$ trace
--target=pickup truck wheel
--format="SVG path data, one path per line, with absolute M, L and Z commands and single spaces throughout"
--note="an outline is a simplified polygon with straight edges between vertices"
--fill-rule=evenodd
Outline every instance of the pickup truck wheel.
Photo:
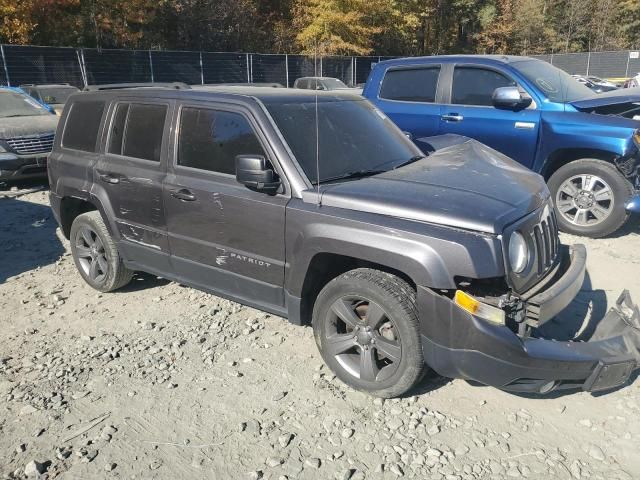
M 563 232 L 595 238 L 604 237 L 618 230 L 626 221 L 629 215 L 625 209 L 625 205 L 633 193 L 633 188 L 630 182 L 618 171 L 614 165 L 605 161 L 594 159 L 583 159 L 571 162 L 557 170 L 551 177 L 548 183 L 554 202 L 559 227 Z
M 98 211 L 91 211 L 78 216 L 74 221 L 71 228 L 70 237 L 72 255 L 76 266 L 82 277 L 91 287 L 102 292 L 109 292 L 122 287 L 131 281 L 133 272 L 125 266 L 109 233 Z
M 411 389 L 422 377 L 426 368 L 421 348 L 415 292 L 405 281 L 391 274 L 371 269 L 357 269 L 348 272 L 330 281 L 320 293 L 315 303 L 312 322 L 317 345 L 325 362 L 342 381 L 354 388 L 384 398 L 396 397 Z

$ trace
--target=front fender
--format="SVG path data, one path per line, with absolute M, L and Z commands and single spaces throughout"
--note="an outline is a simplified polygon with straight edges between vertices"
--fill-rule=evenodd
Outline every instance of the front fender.
M 295 200 L 287 207 L 287 256 L 286 289 L 292 295 L 299 297 L 310 264 L 315 256 L 322 253 L 340 255 L 377 264 L 400 271 L 412 279 L 415 284 L 437 289 L 452 289 L 456 287 L 456 277 L 481 278 L 499 277 L 505 275 L 499 238 L 494 236 L 368 213 L 324 206 L 319 207 Z
M 630 120 L 617 117 L 606 117 L 602 115 L 579 112 L 544 112 L 542 117 L 541 130 L 541 147 L 538 152 L 533 170 L 537 172 L 545 172 L 553 161 L 562 156 L 563 152 L 584 151 L 585 155 L 589 155 L 589 151 L 594 152 L 590 155 L 597 155 L 614 158 L 627 156 L 633 153 L 636 148 L 633 139 L 634 128 L 630 124 Z

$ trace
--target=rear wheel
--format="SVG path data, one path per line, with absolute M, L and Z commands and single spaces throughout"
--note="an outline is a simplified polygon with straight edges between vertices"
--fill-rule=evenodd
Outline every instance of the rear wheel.
M 313 326 L 316 342 L 325 362 L 342 381 L 356 389 L 381 397 L 388 398 L 401 395 L 410 389 L 421 379 L 426 368 L 424 362 L 420 340 L 417 310 L 415 302 L 415 292 L 405 281 L 394 275 L 371 269 L 357 269 L 348 272 L 329 282 L 320 293 L 315 303 L 313 315 Z
M 122 287 L 130 282 L 134 273 L 125 266 L 111 237 L 98 211 L 91 211 L 78 216 L 74 221 L 71 228 L 70 236 L 72 256 L 79 272 L 83 278 L 91 287 L 102 292 L 109 292 Z
M 625 205 L 630 198 L 633 192 L 632 186 L 616 168 L 613 164 L 598 159 L 581 159 L 567 164 L 556 171 L 550 178 L 548 183 L 554 202 L 559 228 L 563 231 L 568 233 L 596 238 L 604 237 L 618 230 L 626 221 L 629 215 L 625 209 Z

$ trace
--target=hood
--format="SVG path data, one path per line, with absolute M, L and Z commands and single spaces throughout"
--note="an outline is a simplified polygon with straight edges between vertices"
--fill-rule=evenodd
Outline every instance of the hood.
M 550 196 L 543 178 L 498 152 L 474 140 L 464 138 L 464 141 L 438 150 L 418 162 L 374 176 L 330 185 L 322 192 L 322 205 L 367 212 L 494 234 L 500 234 L 506 226 L 541 206 Z
M 594 95 L 586 98 L 571 102 L 569 103 L 580 111 L 590 110 L 608 106 L 627 104 L 632 104 L 640 102 L 640 88 L 628 88 L 626 89 L 619 89 Z
M 31 135 L 36 135 L 55 132 L 59 118 L 55 115 L 49 115 L 25 116 L 20 117 L 0 118 L 0 139 L 9 139 L 15 137 Z

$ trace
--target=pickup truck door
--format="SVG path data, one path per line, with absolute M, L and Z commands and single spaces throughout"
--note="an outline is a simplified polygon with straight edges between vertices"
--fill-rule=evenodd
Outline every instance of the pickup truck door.
M 463 135 L 477 140 L 499 151 L 526 166 L 531 167 L 535 158 L 539 134 L 540 112 L 534 104 L 524 109 L 516 110 L 497 108 L 493 106 L 492 95 L 495 88 L 518 85 L 508 73 L 489 67 L 465 64 L 458 64 L 448 76 L 448 83 L 451 87 L 447 103 L 443 106 L 440 124 L 441 133 L 449 133 Z
M 390 119 L 412 138 L 438 135 L 440 126 L 441 106 L 437 103 L 441 68 L 439 64 L 431 65 L 392 67 L 387 70 L 382 78 L 377 98 L 373 101 Z
M 268 159 L 272 158 L 266 141 L 249 112 L 236 105 L 199 105 L 182 104 L 176 113 L 177 134 L 174 141 L 173 158 L 169 165 L 163 191 L 166 208 L 171 259 L 178 278 L 189 284 L 281 314 L 284 306 L 285 208 L 290 196 L 284 193 L 272 195 L 250 190 L 235 180 L 235 156 L 240 155 L 263 155 Z

